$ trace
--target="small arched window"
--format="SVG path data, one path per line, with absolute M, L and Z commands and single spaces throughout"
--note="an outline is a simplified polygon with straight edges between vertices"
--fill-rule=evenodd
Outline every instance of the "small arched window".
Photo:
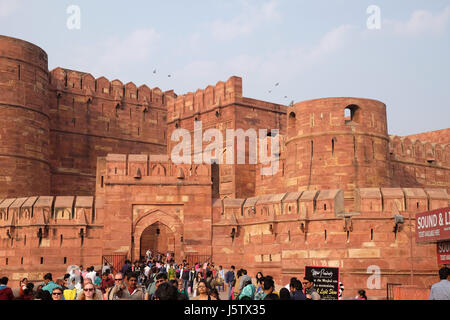
M 296 115 L 294 112 L 290 112 L 289 114 L 288 125 L 288 129 L 289 135 L 294 136 L 297 134 L 296 125 Z
M 344 113 L 345 122 L 346 124 L 355 123 L 359 123 L 360 121 L 360 113 L 361 113 L 360 109 L 361 108 L 356 105 L 350 105 L 346 107 Z

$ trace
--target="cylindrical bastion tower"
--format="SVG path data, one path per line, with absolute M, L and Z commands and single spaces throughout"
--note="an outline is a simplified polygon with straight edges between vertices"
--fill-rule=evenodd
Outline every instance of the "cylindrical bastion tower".
M 49 83 L 47 54 L 40 48 L 33 44 L 22 40 L 0 35 L 0 199 L 8 197 L 39 195 L 50 194 L 49 140 L 49 113 L 47 88 Z
M 391 182 L 389 170 L 389 139 L 387 131 L 386 106 L 380 101 L 358 98 L 325 98 L 296 103 L 288 112 L 287 117 L 288 125 L 287 141 L 286 186 L 289 192 L 305 190 L 332 189 L 345 189 L 346 198 L 352 198 L 354 189 L 366 187 L 383 187 L 390 186 Z

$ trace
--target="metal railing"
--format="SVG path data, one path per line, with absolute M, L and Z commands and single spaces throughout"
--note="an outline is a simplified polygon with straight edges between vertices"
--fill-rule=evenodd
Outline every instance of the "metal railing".
M 114 254 L 112 255 L 106 255 L 102 257 L 102 264 L 103 266 L 105 262 L 108 263 L 111 268 L 111 272 L 114 273 L 120 272 L 121 269 L 124 264 L 126 259 L 127 259 L 127 255 L 125 254 Z
M 396 283 L 387 283 L 387 294 L 386 299 L 389 300 L 393 300 L 394 296 L 394 287 L 399 286 L 403 285 L 402 284 Z
M 185 259 L 187 263 L 192 266 L 193 265 L 198 262 L 198 263 L 202 264 L 206 262 L 211 262 L 211 255 L 210 255 L 191 254 L 188 255 L 187 254 Z

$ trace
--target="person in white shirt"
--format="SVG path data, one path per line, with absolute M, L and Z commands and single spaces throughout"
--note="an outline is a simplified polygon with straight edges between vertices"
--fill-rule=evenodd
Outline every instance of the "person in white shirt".
M 440 282 L 433 284 L 431 288 L 430 293 L 429 300 L 450 300 L 450 281 L 448 280 L 450 269 L 446 267 L 444 267 L 439 270 L 439 274 Z
M 144 269 L 144 273 L 147 278 L 149 277 L 149 273 L 151 269 L 149 266 L 150 265 L 146 265 Z
M 88 273 L 86 274 L 86 278 L 87 278 L 91 279 L 93 284 L 95 283 L 96 273 L 93 266 L 92 266 L 87 269 Z
M 180 266 L 180 279 L 182 279 L 182 276 L 184 267 L 181 265 Z

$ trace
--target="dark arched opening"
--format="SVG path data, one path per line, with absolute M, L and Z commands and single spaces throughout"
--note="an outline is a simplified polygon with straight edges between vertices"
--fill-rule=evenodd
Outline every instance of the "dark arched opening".
M 360 109 L 361 108 L 356 105 L 350 105 L 346 107 L 344 112 L 345 122 L 346 124 L 353 123 L 359 123 L 361 115 L 359 114 L 361 113 Z
M 173 254 L 175 253 L 175 235 L 169 227 L 164 224 L 160 222 L 156 222 L 146 228 L 143 232 L 141 236 L 140 243 L 140 258 L 144 258 L 148 249 L 152 252 L 153 256 L 158 253 L 165 254 L 169 252 Z

